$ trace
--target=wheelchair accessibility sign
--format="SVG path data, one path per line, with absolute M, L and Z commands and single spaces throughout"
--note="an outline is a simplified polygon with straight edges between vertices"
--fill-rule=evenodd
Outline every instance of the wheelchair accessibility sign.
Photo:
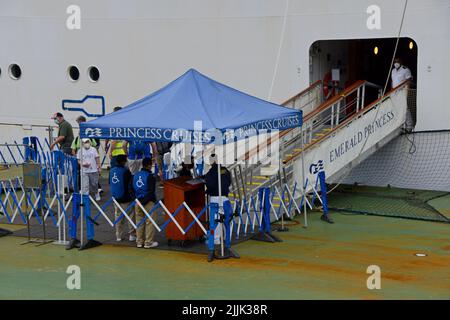
M 112 178 L 111 180 L 113 184 L 116 184 L 120 182 L 119 178 L 118 178 L 116 173 L 114 173 Z
M 142 181 L 142 177 L 141 175 L 136 183 L 136 185 L 138 188 L 142 188 L 144 186 L 144 182 Z

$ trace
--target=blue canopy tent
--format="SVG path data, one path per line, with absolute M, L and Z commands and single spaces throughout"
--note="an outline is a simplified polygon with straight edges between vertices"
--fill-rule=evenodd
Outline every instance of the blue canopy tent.
M 80 125 L 80 138 L 87 138 L 136 140 L 206 144 L 223 144 L 252 136 L 257 134 L 284 130 L 302 126 L 302 115 L 301 111 L 281 106 L 244 93 L 211 79 L 195 70 L 191 69 L 184 74 L 161 89 L 125 107 L 121 110 L 104 116 Z M 219 162 L 218 179 L 219 195 L 221 195 L 221 175 Z M 222 197 L 219 197 L 219 211 L 223 209 Z M 222 256 L 223 254 L 223 238 L 222 240 Z
M 301 111 L 296 110 L 271 103 L 244 93 L 213 80 L 193 69 L 189 69 L 186 73 L 159 90 L 125 107 L 121 110 L 82 124 L 79 129 L 81 138 L 119 139 L 132 140 L 137 139 L 155 141 L 205 143 L 212 143 L 221 144 L 248 137 L 257 134 L 263 130 L 284 130 L 302 125 L 302 115 Z M 195 126 L 195 121 L 201 121 L 201 131 Z M 217 139 L 218 133 L 222 133 L 222 142 Z

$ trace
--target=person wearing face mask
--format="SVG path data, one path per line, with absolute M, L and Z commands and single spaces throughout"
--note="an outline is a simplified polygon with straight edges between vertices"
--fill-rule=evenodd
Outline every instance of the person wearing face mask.
M 82 179 L 81 192 L 83 194 L 89 194 L 93 196 L 97 194 L 98 181 L 101 170 L 99 155 L 96 149 L 91 146 L 91 140 L 86 138 L 81 140 L 84 148 L 82 153 L 81 150 L 78 151 L 77 156 L 79 163 L 83 168 L 82 175 L 83 175 Z
M 411 81 L 412 79 L 412 75 L 410 69 L 403 65 L 401 59 L 397 57 L 394 61 L 394 67 L 392 70 L 391 78 L 392 82 L 392 89 L 396 87 L 402 83 L 407 80 Z
M 99 157 L 97 150 L 91 146 L 91 140 L 84 138 L 82 141 L 82 150 L 80 149 L 77 154 L 77 157 L 80 167 L 82 167 L 81 180 L 81 195 L 87 195 L 94 196 L 97 192 L 98 180 L 101 169 Z M 69 234 L 71 239 L 66 247 L 66 251 L 77 247 L 81 250 L 91 248 L 102 244 L 94 239 L 94 228 L 92 220 L 88 215 L 86 222 L 87 241 L 84 245 L 80 247 L 80 241 L 76 238 L 77 232 L 77 221 L 80 215 L 74 213 L 69 223 Z
M 72 153 L 73 156 L 76 156 L 78 152 L 81 147 L 81 140 L 79 136 L 76 136 L 71 145 Z M 79 126 L 82 123 L 86 122 L 86 118 L 84 116 L 80 115 L 76 120 Z M 90 140 L 89 138 L 92 147 L 96 148 L 98 153 L 98 148 L 99 144 L 96 140 L 91 138 Z M 100 181 L 98 184 L 98 191 L 95 198 L 97 202 L 101 200 L 100 192 L 101 188 Z M 78 168 L 78 172 L 80 176 L 80 168 Z M 80 177 L 78 177 L 78 182 L 80 181 Z
M 394 61 L 394 66 L 392 70 L 391 76 L 392 84 L 391 82 L 392 90 L 407 80 L 407 87 L 409 88 L 411 84 L 413 78 L 410 69 L 403 65 L 401 59 L 397 57 Z M 413 130 L 415 124 L 414 123 L 412 115 L 412 106 L 409 105 L 409 102 L 411 99 L 410 95 L 412 94 L 412 91 L 408 91 L 408 97 L 407 102 L 408 106 L 406 114 L 406 120 L 405 122 L 406 126 L 405 130 L 409 132 Z
M 58 132 L 58 136 L 55 140 L 50 146 L 50 149 L 53 150 L 56 144 L 59 144 L 60 150 L 66 154 L 70 155 L 72 151 L 71 146 L 74 139 L 73 129 L 70 123 L 66 121 L 61 113 L 57 112 L 51 117 L 58 126 L 59 128 Z

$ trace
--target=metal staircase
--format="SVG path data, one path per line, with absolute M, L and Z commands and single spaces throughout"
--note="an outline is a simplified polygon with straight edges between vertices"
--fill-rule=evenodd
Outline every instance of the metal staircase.
M 406 82 L 381 97 L 380 87 L 363 80 L 356 82 L 338 95 L 322 103 L 304 97 L 313 95 L 310 90 L 321 89 L 321 84 L 316 84 L 285 102 L 284 105 L 304 110 L 303 127 L 283 132 L 278 136 L 271 136 L 263 146 L 259 145 L 248 152 L 245 156 L 229 167 L 233 178 L 233 183 L 230 198 L 240 202 L 256 195 L 260 187 L 264 186 L 273 188 L 275 194 L 272 200 L 272 205 L 279 215 L 282 210 L 287 212 L 287 206 L 292 196 L 296 198 L 304 192 L 313 192 L 318 169 L 324 169 L 327 176 L 327 182 L 337 181 L 342 175 L 400 133 L 405 121 L 407 106 L 406 97 L 408 88 Z M 272 158 L 262 162 L 248 161 L 264 148 L 268 148 L 274 142 L 279 142 L 280 152 L 279 157 L 280 165 L 271 166 L 266 164 L 277 159 Z M 379 97 L 367 105 L 367 91 L 372 89 L 371 96 Z M 285 190 L 286 185 L 290 191 Z M 295 189 L 301 192 L 296 193 Z

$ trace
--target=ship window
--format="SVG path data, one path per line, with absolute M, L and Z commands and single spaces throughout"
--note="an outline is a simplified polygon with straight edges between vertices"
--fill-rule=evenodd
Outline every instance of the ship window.
M 18 80 L 21 76 L 22 72 L 20 66 L 16 64 L 11 64 L 9 67 L 9 73 L 11 78 L 15 80 Z
M 75 66 L 70 66 L 68 69 L 68 73 L 70 80 L 75 81 L 77 81 L 79 78 L 80 74 L 79 69 Z
M 92 66 L 88 68 L 88 72 L 89 78 L 92 82 L 97 82 L 99 80 L 100 74 L 98 68 L 94 66 Z
M 1 78 L 1 73 L 2 71 L 0 67 L 0 69 L 0 76 Z

